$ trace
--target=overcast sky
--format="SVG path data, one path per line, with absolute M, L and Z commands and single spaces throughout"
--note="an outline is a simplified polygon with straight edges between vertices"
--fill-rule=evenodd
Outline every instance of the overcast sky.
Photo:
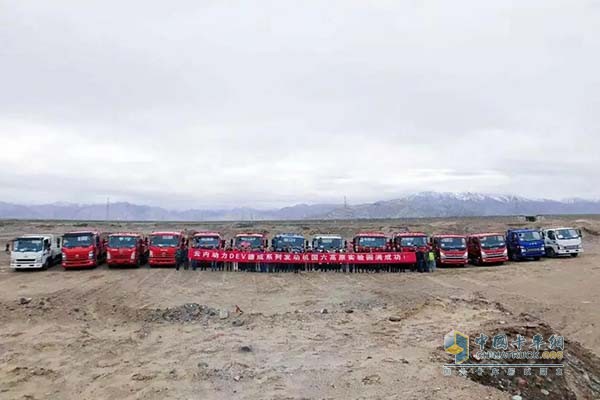
M 395 198 L 414 191 L 472 191 L 554 198 L 600 198 L 600 1 L 480 1 L 226 1 L 0 1 L 0 201 L 31 203 L 62 201 L 82 202 L 127 201 L 175 208 L 248 206 L 267 207 L 302 203 L 342 202 L 345 194 L 351 203 Z

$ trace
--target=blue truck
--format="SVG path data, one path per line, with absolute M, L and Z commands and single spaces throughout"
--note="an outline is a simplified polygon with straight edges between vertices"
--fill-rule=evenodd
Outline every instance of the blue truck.
M 513 261 L 516 261 L 529 259 L 538 260 L 545 255 L 545 246 L 543 237 L 540 231 L 536 229 L 515 229 L 506 231 L 506 240 L 509 259 Z

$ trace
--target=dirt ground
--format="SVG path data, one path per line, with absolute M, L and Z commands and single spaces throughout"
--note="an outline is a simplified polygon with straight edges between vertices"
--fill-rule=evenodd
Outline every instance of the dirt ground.
M 546 218 L 537 225 L 581 227 L 584 232 L 585 254 L 577 259 L 544 259 L 539 262 L 510 263 L 503 266 L 438 269 L 435 273 L 361 274 L 322 273 L 270 274 L 152 269 L 108 269 L 105 265 L 92 270 L 63 271 L 60 265 L 41 272 L 15 272 L 9 269 L 9 256 L 2 251 L 0 258 L 0 399 L 376 399 L 509 399 L 518 393 L 525 399 L 600 398 L 600 216 Z M 490 337 L 498 331 L 556 333 L 565 336 L 566 366 L 563 377 L 531 377 L 488 381 L 442 375 L 442 365 L 451 361 L 443 349 L 443 336 L 454 328 L 473 337 L 482 331 Z M 147 232 L 157 228 L 214 229 L 227 235 L 244 231 L 276 232 L 339 233 L 349 238 L 359 230 L 382 230 L 390 233 L 402 227 L 429 232 L 453 232 L 500 231 L 525 224 L 511 217 L 449 220 L 196 223 L 128 223 L 0 222 L 0 244 L 22 233 L 50 232 L 59 233 L 88 226 L 107 231 L 131 230 Z

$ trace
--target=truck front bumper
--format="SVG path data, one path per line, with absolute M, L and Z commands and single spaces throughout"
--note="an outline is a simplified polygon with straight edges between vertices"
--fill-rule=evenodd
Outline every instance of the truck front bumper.
M 438 259 L 437 261 L 438 265 L 466 265 L 468 261 L 468 259 L 460 258 L 448 258 L 444 259 Z
M 168 257 L 162 258 L 155 257 L 151 257 L 148 262 L 150 266 L 175 266 L 176 262 L 175 258 Z
M 41 262 L 27 263 L 16 263 L 14 262 L 10 264 L 10 268 L 15 269 L 39 269 L 43 268 L 43 264 Z
M 73 261 L 67 260 L 68 261 L 63 260 L 61 264 L 63 268 L 91 268 L 96 266 L 97 264 L 95 260 L 91 260 L 87 259 L 89 260 L 77 260 Z
M 583 248 L 578 248 L 580 249 L 561 249 L 556 251 L 556 254 L 559 255 L 563 255 L 580 254 L 584 252 Z
M 508 256 L 501 255 L 503 256 L 493 256 L 483 257 L 482 259 L 482 263 L 486 264 L 503 263 L 508 261 L 509 260 Z

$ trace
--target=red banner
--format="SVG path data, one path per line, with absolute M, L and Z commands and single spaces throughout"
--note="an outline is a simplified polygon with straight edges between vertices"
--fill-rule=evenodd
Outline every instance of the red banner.
M 255 262 L 279 263 L 306 263 L 329 264 L 412 264 L 416 263 L 416 253 L 412 252 L 393 252 L 371 253 L 292 253 L 270 252 L 261 252 L 213 250 L 209 250 L 189 249 L 189 260 L 202 261 L 242 262 L 257 263 Z

